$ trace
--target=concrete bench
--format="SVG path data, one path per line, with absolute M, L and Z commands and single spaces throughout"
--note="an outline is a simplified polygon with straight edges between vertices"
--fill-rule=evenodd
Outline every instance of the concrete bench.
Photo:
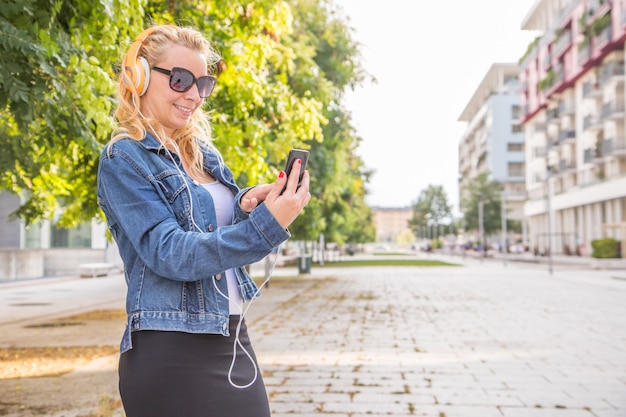
M 97 277 L 106 276 L 116 267 L 112 264 L 108 263 L 86 263 L 78 265 L 79 273 L 80 277 L 89 277 L 93 278 Z

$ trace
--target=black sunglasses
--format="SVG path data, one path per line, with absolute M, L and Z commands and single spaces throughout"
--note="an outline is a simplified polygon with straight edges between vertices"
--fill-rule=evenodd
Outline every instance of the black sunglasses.
M 197 85 L 200 98 L 206 98 L 212 93 L 217 81 L 215 77 L 209 75 L 196 78 L 193 73 L 186 69 L 178 67 L 173 67 L 170 71 L 159 67 L 153 66 L 152 69 L 156 71 L 170 76 L 169 85 L 171 89 L 177 92 L 186 92 L 195 84 Z

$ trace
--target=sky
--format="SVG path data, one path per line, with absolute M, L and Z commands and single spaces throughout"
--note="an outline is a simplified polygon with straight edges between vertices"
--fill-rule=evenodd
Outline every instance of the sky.
M 537 0 L 461 0 L 439 1 L 399 0 L 333 0 L 343 11 L 347 25 L 353 29 L 352 38 L 360 44 L 361 61 L 365 70 L 376 78 L 377 84 L 368 83 L 347 94 L 345 105 L 352 114 L 352 122 L 362 140 L 357 152 L 374 174 L 368 186 L 367 204 L 378 207 L 406 207 L 418 200 L 420 193 L 431 185 L 443 186 L 454 213 L 458 215 L 458 145 L 467 125 L 457 120 L 493 63 L 516 63 L 538 33 L 521 30 L 522 22 Z

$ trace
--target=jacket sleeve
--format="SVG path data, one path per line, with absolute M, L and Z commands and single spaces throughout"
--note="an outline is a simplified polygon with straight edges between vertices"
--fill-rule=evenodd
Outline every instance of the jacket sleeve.
M 109 157 L 104 151 L 100 160 L 98 176 L 98 200 L 107 218 L 108 225 L 120 247 L 120 251 L 126 253 L 136 253 L 136 257 L 155 273 L 168 279 L 191 281 L 210 277 L 231 268 L 241 267 L 260 260 L 289 237 L 289 233 L 281 227 L 263 203 L 248 215 L 239 208 L 236 216 L 244 217 L 237 224 L 217 228 L 211 232 L 186 231 L 179 225 L 170 206 L 163 198 L 149 172 L 127 154 L 118 152 L 113 148 Z M 138 261 L 128 254 L 125 263 Z

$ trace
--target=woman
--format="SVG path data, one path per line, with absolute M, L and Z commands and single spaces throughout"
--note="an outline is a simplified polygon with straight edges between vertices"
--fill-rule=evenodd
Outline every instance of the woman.
M 300 188 L 296 189 L 300 165 L 296 162 L 288 179 L 282 171 L 276 182 L 240 190 L 234 182 L 233 175 L 209 140 L 209 124 L 201 106 L 217 81 L 208 71 L 221 59 L 197 30 L 184 27 L 157 25 L 142 32 L 125 56 L 119 82 L 117 117 L 119 126 L 101 156 L 98 175 L 98 199 L 125 266 L 128 322 L 121 343 L 119 370 L 119 389 L 127 417 L 220 417 L 270 417 L 268 399 L 242 315 L 242 304 L 258 296 L 258 289 L 244 267 L 268 255 L 290 236 L 287 229 L 309 201 L 309 178 L 306 170 Z M 279 194 L 286 183 L 286 192 Z

